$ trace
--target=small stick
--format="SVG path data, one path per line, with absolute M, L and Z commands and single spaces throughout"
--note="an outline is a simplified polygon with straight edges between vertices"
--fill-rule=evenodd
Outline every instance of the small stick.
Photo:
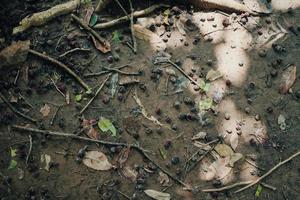
M 132 39 L 133 47 L 133 51 L 136 55 L 137 51 L 137 44 L 135 36 L 135 33 L 133 25 L 134 25 L 134 18 L 133 14 L 134 12 L 132 4 L 132 1 L 130 0 L 129 1 L 131 11 L 130 18 L 130 24 Z
M 200 87 L 198 83 L 182 70 L 184 69 L 182 69 L 176 64 L 170 60 L 168 58 L 167 62 L 169 63 L 182 73 L 185 77 L 189 79 L 191 82 Z
M 20 70 L 18 70 L 16 76 L 14 80 L 14 85 L 18 84 L 17 83 L 18 77 L 19 79 Z
M 0 92 L 0 97 L 7 105 L 13 113 L 14 113 L 19 116 L 24 118 L 25 119 L 34 123 L 38 121 L 37 120 L 28 116 L 25 114 L 19 111 L 6 99 L 4 95 Z
M 234 184 L 219 188 L 206 189 L 200 190 L 203 192 L 220 192 L 224 191 L 237 187 L 245 185 L 247 185 L 253 182 L 254 181 L 242 181 L 244 182 L 240 182 L 234 183 Z M 261 185 L 274 191 L 277 189 L 273 186 L 271 186 L 267 184 L 262 182 Z
M 63 69 L 72 76 L 87 90 L 91 89 L 90 88 L 79 76 L 68 67 L 66 65 L 55 59 L 50 57 L 49 56 L 36 51 L 31 49 L 29 49 L 29 53 L 30 53 L 41 58 L 50 62 L 58 66 Z
M 119 190 L 115 190 L 124 197 L 129 200 L 131 200 L 131 198 L 127 195 Z
M 59 105 L 57 109 L 53 115 L 52 119 L 51 117 L 50 125 L 53 125 L 55 119 L 57 115 L 57 114 L 61 108 L 62 106 L 61 104 L 60 107 Z
M 67 55 L 76 51 L 90 51 L 90 49 L 79 48 L 76 48 L 72 49 L 60 55 L 59 58 L 63 57 Z
M 129 18 L 127 15 L 122 17 L 108 22 L 97 24 L 93 27 L 96 29 L 102 29 L 109 28 L 116 25 L 126 22 L 130 20 L 130 16 Z M 163 4 L 158 4 L 151 6 L 143 10 L 133 12 L 132 14 L 134 18 L 135 18 L 147 15 L 151 13 L 155 10 L 162 7 L 170 7 L 169 5 Z
M 168 85 L 170 77 L 170 75 L 168 75 L 166 80 L 165 89 L 165 95 L 169 94 L 168 93 Z
M 112 69 L 117 70 L 119 70 L 125 67 L 127 67 L 130 65 L 124 65 L 119 67 L 113 68 L 109 68 L 108 67 L 109 71 L 106 70 L 104 71 L 92 73 L 88 73 L 83 75 L 85 77 L 99 76 L 105 74 L 110 73 Z
M 140 73 L 136 72 L 131 73 L 129 72 L 124 72 L 118 69 L 105 67 L 104 66 L 102 67 L 108 71 L 111 71 L 119 73 L 123 75 L 135 75 L 133 76 L 137 75 L 140 75 Z
M 59 89 L 54 81 L 51 77 L 49 77 L 52 83 L 58 92 L 65 98 L 65 94 Z
M 296 157 L 300 155 L 300 151 L 297 152 L 285 160 L 280 162 L 272 168 L 269 171 L 259 178 L 246 186 L 234 192 L 234 193 L 238 193 L 256 184 L 268 176 L 274 171 L 278 168 L 291 160 Z
M 28 153 L 26 159 L 26 165 L 28 165 L 29 158 L 31 154 L 32 148 L 32 137 L 33 136 L 29 135 L 29 141 L 30 145 Z
M 79 113 L 80 114 L 82 114 L 94 100 L 100 92 L 107 81 L 110 77 L 110 73 L 100 86 L 97 90 L 95 94 L 90 100 Z
M 71 14 L 72 18 L 83 28 L 88 31 L 100 42 L 105 46 L 110 46 L 106 43 L 108 42 L 103 38 L 95 31 L 85 23 L 79 18 L 73 14 Z

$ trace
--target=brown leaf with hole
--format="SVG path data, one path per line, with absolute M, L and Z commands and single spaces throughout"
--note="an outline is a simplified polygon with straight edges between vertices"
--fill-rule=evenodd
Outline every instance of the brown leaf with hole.
M 42 112 L 43 117 L 47 117 L 49 114 L 51 110 L 51 107 L 47 104 L 45 104 L 40 110 L 41 114 Z
M 296 79 L 296 67 L 295 65 L 291 65 L 284 71 L 283 71 L 281 80 L 279 88 L 279 92 L 282 94 L 286 94 L 293 85 Z
M 101 171 L 105 171 L 111 169 L 113 166 L 108 160 L 105 154 L 101 152 L 97 151 L 88 151 L 90 152 L 86 152 L 86 154 L 83 160 L 83 164 L 90 168 Z
M 94 44 L 94 45 L 97 49 L 103 53 L 106 53 L 111 51 L 111 47 L 108 41 L 105 41 L 105 43 L 103 43 L 99 41 L 92 35 L 90 35 Z

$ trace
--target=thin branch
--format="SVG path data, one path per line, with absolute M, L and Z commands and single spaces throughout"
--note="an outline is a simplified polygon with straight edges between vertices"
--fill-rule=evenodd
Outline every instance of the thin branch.
M 99 72 L 91 73 L 87 73 L 83 75 L 85 77 L 89 77 L 98 76 L 109 73 L 113 70 L 119 70 L 125 67 L 127 67 L 130 65 L 124 65 L 119 67 L 113 68 L 107 68 L 110 70 L 107 70 Z
M 59 58 L 63 57 L 71 53 L 78 51 L 84 51 L 82 52 L 90 51 L 90 49 L 79 48 L 76 48 L 72 49 L 68 51 L 67 51 L 59 56 Z
M 130 26 L 132 39 L 133 47 L 133 51 L 136 55 L 137 49 L 137 42 L 135 37 L 134 24 L 134 14 L 133 16 L 134 10 L 132 5 L 132 1 L 130 0 L 129 1 L 131 11 L 130 18 Z
M 234 192 L 234 193 L 238 193 L 247 189 L 252 186 L 256 184 L 268 176 L 274 171 L 278 168 L 280 167 L 291 160 L 300 155 L 300 151 L 297 152 L 285 160 L 280 162 L 272 168 L 266 173 L 262 176 L 256 180 L 252 182 L 246 186 Z
M 19 111 L 8 101 L 4 95 L 0 92 L 0 97 L 9 108 L 12 112 L 21 117 L 25 119 L 34 123 L 38 121 L 37 120 L 28 116 L 25 114 Z
M 26 157 L 26 165 L 28 165 L 29 158 L 31 154 L 32 148 L 32 137 L 33 136 L 29 135 L 29 141 L 30 145 L 28 153 Z
M 57 60 L 45 54 L 43 54 L 34 50 L 30 49 L 29 48 L 29 53 L 30 53 L 41 58 L 50 62 L 65 70 L 66 72 L 72 76 L 87 90 L 91 89 L 90 88 L 79 76 L 68 67 L 64 64 Z
M 50 79 L 56 90 L 65 98 L 66 97 L 64 93 L 60 90 L 52 78 L 49 76 Z
M 130 20 L 130 16 L 129 18 L 127 15 L 122 17 L 108 22 L 97 24 L 93 27 L 96 29 L 102 29 L 109 28 L 116 25 L 126 22 Z M 170 7 L 169 5 L 163 4 L 155 4 L 157 5 L 150 6 L 150 7 L 143 10 L 137 11 L 136 11 L 132 14 L 134 18 L 136 18 L 147 15 L 151 13 L 155 10 L 162 7 Z
M 80 114 L 82 114 L 94 100 L 100 92 L 107 81 L 110 77 L 110 73 L 108 76 L 100 86 L 96 92 L 95 94 L 90 100 L 79 113 Z
M 137 76 L 135 75 L 140 75 L 140 73 L 136 72 L 125 72 L 118 69 L 105 67 L 104 66 L 102 67 L 108 71 L 116 72 L 123 75 L 132 75 Z

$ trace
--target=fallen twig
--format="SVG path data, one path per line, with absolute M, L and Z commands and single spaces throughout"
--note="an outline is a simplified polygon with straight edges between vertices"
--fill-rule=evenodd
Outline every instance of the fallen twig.
M 98 13 L 102 11 L 107 5 L 108 4 L 112 1 L 110 0 L 99 0 L 97 5 L 95 9 L 95 12 L 99 12 Z
M 28 165 L 29 158 L 31 154 L 32 148 L 32 137 L 33 136 L 29 135 L 29 143 L 30 145 L 28 153 L 26 157 L 26 165 Z
M 250 183 L 246 186 L 234 192 L 234 193 L 238 193 L 256 184 L 268 176 L 274 171 L 278 168 L 291 160 L 300 155 L 300 151 L 297 152 L 285 160 L 280 162 L 272 168 L 266 173 L 262 176 L 256 180 Z
M 80 0 L 73 0 L 75 1 L 71 1 L 61 4 L 57 5 L 45 11 L 39 12 L 32 15 L 26 17 L 19 22 L 20 26 L 14 28 L 13 30 L 13 34 L 15 34 L 20 33 L 25 31 L 29 28 L 33 26 L 39 26 L 43 25 L 49 21 L 61 15 L 67 14 L 71 12 L 75 9 L 80 5 Z
M 188 185 L 171 174 L 171 173 L 164 169 L 159 165 L 152 160 L 147 153 L 150 151 L 146 150 L 138 145 L 134 144 L 121 143 L 113 142 L 106 141 L 93 139 L 91 138 L 83 137 L 73 134 L 61 132 L 50 131 L 32 128 L 26 127 L 25 126 L 13 125 L 12 128 L 19 131 L 22 131 L 22 133 L 28 132 L 33 133 L 40 134 L 44 134 L 56 136 L 71 138 L 84 141 L 94 142 L 107 146 L 117 146 L 128 147 L 132 148 L 136 150 L 163 172 L 168 175 L 168 176 L 179 184 L 187 188 L 191 188 L 192 187 Z
M 95 94 L 90 100 L 83 108 L 79 113 L 80 114 L 82 114 L 94 100 L 102 89 L 105 84 L 110 77 L 110 73 L 108 76 L 103 82 L 97 90 Z
M 125 72 L 115 68 L 104 67 L 104 66 L 102 67 L 108 71 L 116 72 L 123 75 L 135 75 L 133 76 L 137 75 L 140 75 L 140 73 L 136 72 Z
M 96 29 L 102 29 L 109 28 L 116 25 L 126 22 L 130 20 L 130 18 L 131 17 L 125 16 L 122 17 L 108 22 L 97 24 L 93 27 Z M 164 7 L 169 7 L 169 5 L 163 4 L 155 4 L 157 5 L 150 6 L 150 7 L 140 11 L 136 11 L 132 14 L 134 18 L 135 18 L 150 14 L 150 13 L 159 8 Z
M 182 69 L 176 64 L 169 59 L 166 61 L 171 64 L 173 66 L 178 70 L 187 78 L 193 83 L 201 88 L 198 82 L 197 82 L 187 74 L 185 73 L 183 69 Z
M 71 53 L 78 51 L 90 51 L 90 49 L 79 48 L 75 48 L 73 49 L 72 49 L 64 53 L 59 56 L 60 58 L 65 56 Z
M 130 18 L 130 26 L 132 39 L 133 47 L 133 51 L 136 55 L 137 49 L 137 44 L 135 36 L 135 33 L 133 25 L 134 25 L 134 14 L 133 16 L 134 10 L 133 11 L 132 1 L 130 0 L 129 1 L 131 11 Z
M 82 76 L 86 77 L 89 77 L 98 76 L 109 73 L 113 70 L 119 70 L 125 67 L 127 67 L 130 65 L 124 65 L 119 67 L 113 68 L 107 68 L 110 70 L 107 70 L 99 72 L 91 73 L 87 73 Z
M 68 67 L 64 64 L 57 60 L 45 54 L 43 54 L 34 50 L 30 49 L 29 48 L 29 53 L 30 53 L 41 58 L 50 62 L 57 65 L 58 66 L 63 69 L 76 79 L 86 90 L 89 90 L 90 88 L 79 76 Z
M 73 14 L 71 14 L 72 18 L 83 28 L 88 31 L 101 43 L 106 47 L 109 47 L 110 49 L 110 44 L 95 31 L 93 29 L 83 22 L 83 21 Z
M 12 112 L 19 116 L 24 118 L 25 119 L 30 121 L 34 123 L 38 121 L 37 120 L 28 116 L 25 114 L 19 111 L 8 101 L 4 95 L 0 92 L 0 97 L 4 102 L 9 107 Z
M 50 121 L 50 125 L 53 125 L 55 119 L 57 115 L 57 114 L 62 107 L 64 105 L 62 105 L 58 106 L 58 107 L 54 114 L 53 115 L 53 116 Z
M 65 98 L 66 98 L 65 94 L 59 89 L 54 80 L 50 77 L 49 77 L 56 90 Z

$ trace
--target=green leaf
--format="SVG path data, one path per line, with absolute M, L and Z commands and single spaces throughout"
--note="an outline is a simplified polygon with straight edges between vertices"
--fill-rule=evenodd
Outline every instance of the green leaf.
M 83 95 L 79 94 L 75 96 L 75 99 L 78 103 L 79 102 L 82 100 L 82 96 Z
M 16 155 L 17 149 L 11 148 L 10 147 L 10 151 L 11 157 L 15 157 L 17 154 Z
M 89 88 L 88 89 L 85 93 L 89 95 L 90 94 L 92 94 L 92 90 L 93 89 Z
M 117 44 L 120 43 L 121 39 L 120 41 L 120 36 L 121 36 L 120 32 L 116 30 L 116 32 L 115 30 L 112 34 L 112 41 Z
M 257 190 L 256 188 L 255 196 L 258 197 L 259 197 L 261 193 L 263 188 L 262 189 L 261 185 L 258 185 Z
M 207 110 L 211 109 L 213 105 L 213 100 L 211 98 L 207 98 L 205 99 L 200 101 L 199 104 L 199 109 L 200 111 Z
M 90 19 L 89 26 L 93 27 L 97 22 L 98 18 L 98 15 L 94 14 L 93 13 Z
M 203 79 L 198 79 L 199 86 L 202 91 L 204 92 L 208 92 L 210 85 L 210 83 L 206 83 Z
M 10 170 L 15 169 L 17 165 L 17 161 L 12 159 L 8 168 L 8 170 Z
M 101 131 L 105 132 L 109 131 L 111 132 L 113 137 L 116 137 L 116 129 L 110 120 L 102 117 L 101 118 L 98 122 L 98 126 Z

